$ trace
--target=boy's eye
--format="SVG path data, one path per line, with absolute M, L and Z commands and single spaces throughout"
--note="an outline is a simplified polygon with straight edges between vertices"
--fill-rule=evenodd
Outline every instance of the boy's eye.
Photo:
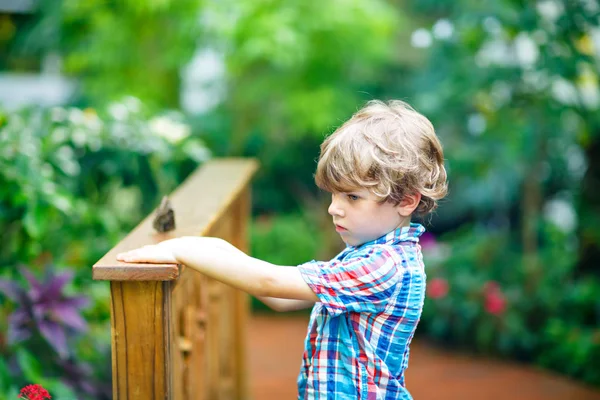
M 349 194 L 348 197 L 350 200 L 355 201 L 359 199 L 359 197 L 357 195 Z

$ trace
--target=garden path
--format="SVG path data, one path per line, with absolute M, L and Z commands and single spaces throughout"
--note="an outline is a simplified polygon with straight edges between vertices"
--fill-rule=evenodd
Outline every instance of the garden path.
M 600 391 L 585 386 L 561 376 L 537 369 L 513 363 L 463 355 L 434 347 L 421 340 L 415 340 L 411 348 L 411 358 L 406 378 L 409 390 L 416 400 L 458 400 L 471 399 L 494 400 L 600 400 Z M 251 390 L 253 400 L 289 400 L 296 399 L 296 378 L 300 365 L 304 336 L 308 321 L 308 315 L 287 315 L 253 314 L 249 322 L 249 367 Z

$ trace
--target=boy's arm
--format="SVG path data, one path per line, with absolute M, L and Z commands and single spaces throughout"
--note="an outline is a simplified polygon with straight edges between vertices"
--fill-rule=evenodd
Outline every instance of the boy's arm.
M 223 240 L 214 238 L 192 237 L 183 237 L 162 242 L 156 245 L 147 246 L 118 255 L 117 260 L 128 262 L 163 263 L 180 263 L 196 270 L 212 278 L 247 292 L 258 297 L 274 297 L 280 299 L 294 299 L 315 302 L 320 301 L 302 277 L 299 270 L 295 267 L 279 266 L 248 256 Z
M 305 300 L 289 299 L 285 299 L 269 297 L 260 297 L 259 295 L 258 299 L 272 309 L 279 312 L 284 312 L 300 310 L 309 308 L 314 307 L 315 301 Z
M 315 301 L 305 300 L 276 298 L 272 297 L 256 296 L 259 300 L 270 308 L 275 311 L 282 312 L 295 311 L 314 307 Z M 215 239 L 215 245 L 234 253 L 239 254 L 246 254 L 225 240 Z

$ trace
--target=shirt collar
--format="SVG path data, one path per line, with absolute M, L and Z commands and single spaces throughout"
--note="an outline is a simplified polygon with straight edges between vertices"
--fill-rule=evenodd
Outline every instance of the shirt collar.
M 412 242 L 419 243 L 419 237 L 425 232 L 425 228 L 421 224 L 415 223 L 410 223 L 410 225 L 398 228 L 378 238 L 368 242 L 362 244 L 358 246 L 347 246 L 352 249 L 359 248 L 365 246 L 380 244 L 396 244 L 402 242 Z

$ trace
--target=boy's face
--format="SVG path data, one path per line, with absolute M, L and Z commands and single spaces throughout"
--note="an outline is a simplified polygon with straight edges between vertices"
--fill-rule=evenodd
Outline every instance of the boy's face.
M 378 197 L 366 189 L 358 189 L 350 192 L 338 193 L 332 193 L 332 200 L 328 210 L 329 214 L 333 217 L 335 228 L 345 243 L 353 247 L 378 238 L 410 222 L 410 216 L 405 216 L 401 205 L 396 206 L 389 202 L 382 203 L 378 202 Z

